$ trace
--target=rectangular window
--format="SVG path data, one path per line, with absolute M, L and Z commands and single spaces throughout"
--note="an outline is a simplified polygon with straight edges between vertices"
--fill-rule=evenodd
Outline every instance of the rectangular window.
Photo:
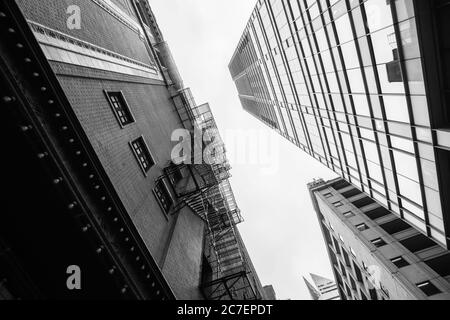
M 325 196 L 323 197 L 327 198 L 331 198 L 333 195 L 331 193 L 327 193 L 323 195 Z
M 382 238 L 379 238 L 375 239 L 371 241 L 373 245 L 374 244 L 377 248 L 378 246 L 378 248 L 383 246 L 387 244 L 386 243 Z
M 409 263 L 402 257 L 396 257 L 398 258 L 391 259 L 391 261 L 397 268 L 401 268 L 409 265 Z
M 339 201 L 332 204 L 336 207 L 340 207 L 343 206 L 343 203 Z
M 137 139 L 131 142 L 130 144 L 134 154 L 136 157 L 145 175 L 155 163 L 152 158 L 152 157 L 143 137 L 142 136 Z
M 424 235 L 420 234 L 399 242 L 410 251 L 414 253 L 420 251 L 436 246 L 436 243 Z
M 349 218 L 355 216 L 355 214 L 354 213 L 350 211 L 350 212 L 343 213 L 344 217 Z
M 442 277 L 446 277 L 450 275 L 450 254 L 446 254 L 444 255 L 424 262 L 426 263 L 426 264 Z
M 123 127 L 136 121 L 135 120 L 128 105 L 122 92 L 115 92 L 105 91 L 105 93 L 112 109 L 121 127 Z
M 369 217 L 370 219 L 375 220 L 390 214 L 390 212 L 386 209 L 382 207 L 379 207 L 375 209 L 367 212 L 365 212 L 365 215 Z
M 356 227 L 359 231 L 363 232 L 362 231 L 369 229 L 369 228 L 365 223 L 361 223 L 363 224 L 356 225 Z
M 168 214 L 173 204 L 173 201 L 169 191 L 168 190 L 166 185 L 163 180 L 159 180 L 156 184 L 154 189 L 153 191 L 160 205 L 166 214 Z
M 383 229 L 388 233 L 392 235 L 411 228 L 407 223 L 400 219 L 396 219 L 394 220 L 389 222 L 381 225 L 379 226 Z
M 367 197 L 364 197 L 364 198 L 353 201 L 353 205 L 357 207 L 357 208 L 361 208 L 368 205 L 373 204 L 374 202 L 371 198 Z
M 423 291 L 427 296 L 432 296 L 441 293 L 441 291 L 433 284 L 429 281 L 428 281 L 421 283 L 417 284 L 417 287 Z

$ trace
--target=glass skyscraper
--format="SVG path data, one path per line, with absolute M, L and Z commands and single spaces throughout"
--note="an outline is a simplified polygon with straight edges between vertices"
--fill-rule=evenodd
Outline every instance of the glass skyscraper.
M 444 246 L 448 247 L 450 227 L 447 211 L 450 207 L 445 196 L 449 191 L 448 177 L 450 157 L 449 119 L 445 102 L 449 94 L 448 85 L 449 74 L 444 53 L 449 46 L 445 36 L 445 15 L 449 10 L 443 1 L 383 0 L 259 0 L 252 14 L 230 63 L 229 68 L 238 90 L 240 99 L 244 109 L 389 209 Z

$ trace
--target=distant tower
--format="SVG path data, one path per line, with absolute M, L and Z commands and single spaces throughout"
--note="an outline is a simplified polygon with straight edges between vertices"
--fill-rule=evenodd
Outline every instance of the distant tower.
M 310 274 L 314 284 L 313 286 L 307 279 L 303 277 L 306 284 L 313 300 L 339 300 L 339 293 L 335 282 L 334 281 L 315 274 Z
M 320 294 L 318 290 L 304 277 L 303 278 L 303 279 L 308 289 L 313 300 L 319 300 L 320 296 Z

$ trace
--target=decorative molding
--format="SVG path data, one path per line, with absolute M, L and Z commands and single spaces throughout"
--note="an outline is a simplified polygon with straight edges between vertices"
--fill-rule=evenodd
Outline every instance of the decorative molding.
M 141 76 L 154 79 L 159 77 L 159 73 L 156 64 L 147 64 L 109 50 L 85 41 L 76 38 L 28 19 L 29 24 L 48 59 L 58 61 L 110 71 Z

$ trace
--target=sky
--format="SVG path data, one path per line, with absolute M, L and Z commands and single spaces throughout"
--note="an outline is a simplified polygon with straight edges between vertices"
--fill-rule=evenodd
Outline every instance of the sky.
M 149 0 L 165 39 L 168 43 L 186 86 L 191 88 L 197 104 L 209 102 L 227 149 L 227 154 L 232 166 L 231 182 L 237 202 L 245 221 L 239 227 L 248 251 L 263 285 L 273 284 L 278 299 L 311 300 L 302 277 L 314 273 L 333 279 L 332 273 L 316 214 L 313 209 L 307 186 L 315 178 L 331 179 L 337 177 L 333 172 L 273 131 L 242 109 L 235 86 L 228 71 L 228 65 L 257 0 Z

